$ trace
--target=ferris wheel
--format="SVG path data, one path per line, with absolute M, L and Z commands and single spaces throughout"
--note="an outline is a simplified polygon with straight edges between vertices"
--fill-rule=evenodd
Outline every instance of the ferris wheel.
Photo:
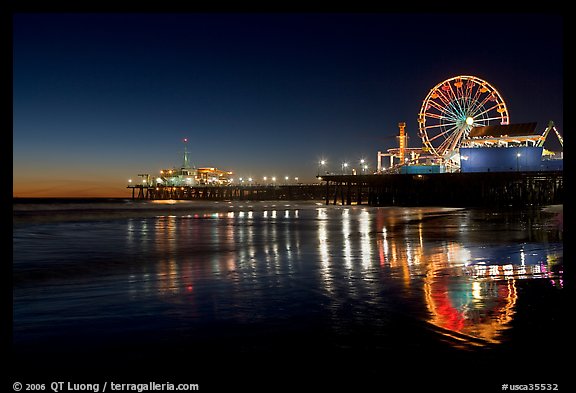
M 509 123 L 509 117 L 506 105 L 499 92 L 487 82 L 474 76 L 456 76 L 441 82 L 431 89 L 423 102 L 418 116 L 419 130 L 425 149 L 449 164 L 459 161 L 456 157 L 462 139 L 467 137 L 472 128 L 494 124 L 505 125 Z

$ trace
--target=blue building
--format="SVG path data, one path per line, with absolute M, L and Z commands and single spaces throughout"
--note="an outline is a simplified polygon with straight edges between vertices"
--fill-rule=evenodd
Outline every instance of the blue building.
M 463 140 L 459 150 L 460 160 L 460 171 L 468 173 L 473 172 L 502 172 L 525 171 L 546 171 L 563 169 L 563 159 L 547 160 L 543 159 L 544 150 L 543 145 L 547 132 L 542 134 L 536 133 L 536 123 L 523 123 L 511 125 L 500 125 L 472 128 L 468 137 Z

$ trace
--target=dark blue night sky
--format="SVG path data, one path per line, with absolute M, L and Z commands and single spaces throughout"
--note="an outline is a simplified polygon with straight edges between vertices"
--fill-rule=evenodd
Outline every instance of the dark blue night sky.
M 537 121 L 540 130 L 552 119 L 563 134 L 563 18 L 558 14 L 489 14 L 229 13 L 69 13 L 16 13 L 13 18 L 14 82 L 13 136 L 14 196 L 74 195 L 91 196 L 127 196 L 126 179 L 181 164 L 182 138 L 188 137 L 192 164 L 232 170 L 239 176 L 298 176 L 303 181 L 314 181 L 320 157 L 327 159 L 332 168 L 364 158 L 375 166 L 377 151 L 396 146 L 397 122 L 406 121 L 410 146 L 421 146 L 416 119 L 423 99 L 434 85 L 456 75 L 473 75 L 486 80 L 498 90 L 506 101 L 512 123 Z M 557 148 L 557 142 L 549 137 L 550 148 Z

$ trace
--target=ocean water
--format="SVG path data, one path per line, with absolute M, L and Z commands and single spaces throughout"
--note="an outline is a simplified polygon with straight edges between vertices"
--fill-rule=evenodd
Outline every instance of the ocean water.
M 349 370 L 366 383 L 393 369 L 425 370 L 445 363 L 448 372 L 468 361 L 466 371 L 477 372 L 482 365 L 519 364 L 526 355 L 558 361 L 563 355 L 564 300 L 563 245 L 563 206 L 532 207 L 521 210 L 418 207 L 327 206 L 317 202 L 200 202 L 108 200 L 100 201 L 53 200 L 13 203 L 13 355 L 19 367 L 47 367 L 53 362 L 65 367 L 137 364 L 153 369 L 186 365 L 204 376 L 213 369 L 244 376 L 263 371 L 284 375 L 325 375 L 330 382 L 338 385 Z M 321 374 L 315 367 L 325 366 L 333 373 Z M 215 380 L 203 384 L 206 390 Z M 500 374 L 503 383 L 511 381 Z M 548 382 L 556 375 L 547 374 Z

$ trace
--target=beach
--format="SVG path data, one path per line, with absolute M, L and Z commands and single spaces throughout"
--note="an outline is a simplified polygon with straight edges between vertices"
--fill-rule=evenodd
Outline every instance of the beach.
M 564 328 L 563 205 L 514 209 L 477 209 L 430 207 L 327 206 L 317 201 L 197 202 L 108 200 L 87 202 L 57 201 L 13 203 L 13 347 L 15 367 L 50 368 L 57 363 L 61 369 L 105 369 L 130 364 L 149 370 L 193 370 L 201 380 L 213 371 L 228 369 L 233 376 L 264 370 L 269 373 L 292 374 L 291 383 L 301 383 L 305 375 L 315 382 L 339 385 L 345 372 L 365 372 L 367 385 L 388 372 L 410 366 L 416 375 L 427 370 L 462 371 L 465 362 L 470 373 L 485 364 L 517 366 L 528 355 L 537 358 L 561 356 L 563 346 L 558 344 Z M 204 381 L 205 390 L 226 383 L 225 378 Z M 502 373 L 490 385 L 509 381 Z M 330 371 L 322 374 L 314 368 L 322 365 Z M 388 380 L 397 381 L 398 375 L 388 375 Z

